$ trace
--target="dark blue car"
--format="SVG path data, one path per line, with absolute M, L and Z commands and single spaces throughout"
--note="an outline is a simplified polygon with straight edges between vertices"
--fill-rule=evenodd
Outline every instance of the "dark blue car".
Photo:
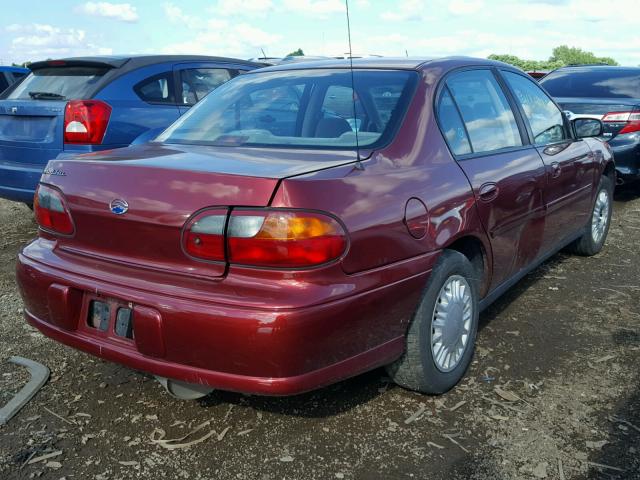
M 0 94 L 11 85 L 17 81 L 21 79 L 29 73 L 29 69 L 20 67 L 6 66 L 0 66 Z
M 214 88 L 243 72 L 257 68 L 263 65 L 236 59 L 204 56 L 116 56 L 110 57 L 91 57 L 44 61 L 31 64 L 31 73 L 24 79 L 0 94 L 0 197 L 32 204 L 34 191 L 44 167 L 49 160 L 82 153 L 123 147 L 149 140 L 169 125 Z
M 571 118 L 582 117 L 594 117 L 602 120 L 604 127 L 604 136 L 614 152 L 618 183 L 640 180 L 640 67 L 619 67 L 602 65 L 564 66 L 552 72 L 543 78 L 540 83 L 566 111 L 571 111 Z

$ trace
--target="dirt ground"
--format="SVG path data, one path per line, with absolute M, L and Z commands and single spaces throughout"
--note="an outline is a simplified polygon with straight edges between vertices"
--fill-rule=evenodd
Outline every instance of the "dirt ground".
M 14 282 L 14 260 L 20 247 L 36 234 L 31 212 L 22 205 L 0 201 L 0 402 L 5 403 L 26 378 L 25 373 L 5 362 L 10 355 L 21 355 L 43 363 L 52 370 L 51 379 L 18 415 L 0 430 L 0 479 L 91 479 L 343 479 L 640 479 L 640 197 L 640 185 L 617 192 L 612 229 L 605 250 L 593 259 L 559 254 L 529 275 L 481 316 L 481 329 L 474 363 L 461 385 L 439 398 L 408 392 L 391 384 L 381 369 L 310 394 L 288 398 L 267 398 L 220 392 L 196 402 L 182 402 L 169 397 L 152 378 L 56 344 L 29 327 L 22 318 L 22 304 Z M 161 438 L 160 428 L 170 439 L 182 437 L 204 422 L 209 422 L 185 441 L 208 435 L 207 440 L 185 449 L 170 450 L 151 440 Z M 53 455 L 38 462 L 38 456 Z

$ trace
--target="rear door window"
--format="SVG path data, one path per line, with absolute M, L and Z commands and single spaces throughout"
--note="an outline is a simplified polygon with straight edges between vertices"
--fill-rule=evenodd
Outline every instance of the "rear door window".
M 600 67 L 596 68 L 572 68 L 562 69 L 551 73 L 544 78 L 540 82 L 551 96 L 559 97 L 634 98 L 640 98 L 640 69 L 608 67 Z
M 8 95 L 7 99 L 21 99 L 66 100 L 90 98 L 93 93 L 99 85 L 108 68 L 104 67 L 67 66 L 63 67 L 48 67 L 34 70 Z
M 504 93 L 490 70 L 470 70 L 451 75 L 446 82 L 462 116 L 470 139 L 472 148 L 474 153 L 481 153 L 522 146 L 522 139 L 513 113 Z
M 235 71 L 219 68 L 199 68 L 195 69 L 184 69 L 180 70 L 180 76 L 182 93 L 181 104 L 186 105 L 193 105 L 199 101 L 210 92 L 230 79 L 237 74 Z
M 462 155 L 471 153 L 471 148 L 464 125 L 461 118 L 448 90 L 445 88 L 440 97 L 437 110 L 438 119 L 443 133 L 450 148 L 455 155 Z
M 140 82 L 134 86 L 134 90 L 141 99 L 146 102 L 156 104 L 175 104 L 175 88 L 173 78 L 173 72 L 166 72 L 148 78 Z
M 547 95 L 543 92 L 541 88 L 532 81 L 519 74 L 503 71 L 502 73 L 514 94 L 524 113 L 524 115 L 532 131 L 533 137 L 533 143 L 537 145 L 544 145 L 565 140 L 569 138 L 565 129 L 563 117 L 560 110 Z

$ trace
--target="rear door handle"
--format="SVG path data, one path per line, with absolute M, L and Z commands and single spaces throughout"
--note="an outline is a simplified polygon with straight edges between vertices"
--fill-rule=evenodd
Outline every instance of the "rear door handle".
M 550 164 L 551 170 L 552 179 L 553 178 L 557 178 L 560 176 L 562 168 L 558 162 L 554 162 Z
M 485 183 L 480 187 L 479 192 L 479 199 L 485 202 L 489 202 L 493 200 L 498 196 L 499 190 L 497 184 L 493 183 Z

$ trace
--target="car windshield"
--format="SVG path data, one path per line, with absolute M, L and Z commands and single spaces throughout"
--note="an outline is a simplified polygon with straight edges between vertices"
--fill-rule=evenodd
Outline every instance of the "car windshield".
M 7 99 L 66 100 L 88 98 L 108 68 L 69 66 L 67 67 L 53 67 L 41 68 L 33 71 L 8 95 Z
M 226 146 L 306 147 L 351 149 L 356 147 L 356 132 L 359 146 L 373 148 L 386 142 L 395 132 L 406 110 L 417 81 L 417 72 L 393 70 L 357 70 L 353 71 L 354 94 L 352 88 L 352 73 L 348 70 L 310 69 L 245 74 L 219 87 L 158 137 L 157 141 L 168 143 Z
M 553 97 L 585 97 L 608 98 L 640 98 L 640 69 L 623 69 L 603 67 L 595 69 L 562 69 L 548 75 L 539 82 Z

